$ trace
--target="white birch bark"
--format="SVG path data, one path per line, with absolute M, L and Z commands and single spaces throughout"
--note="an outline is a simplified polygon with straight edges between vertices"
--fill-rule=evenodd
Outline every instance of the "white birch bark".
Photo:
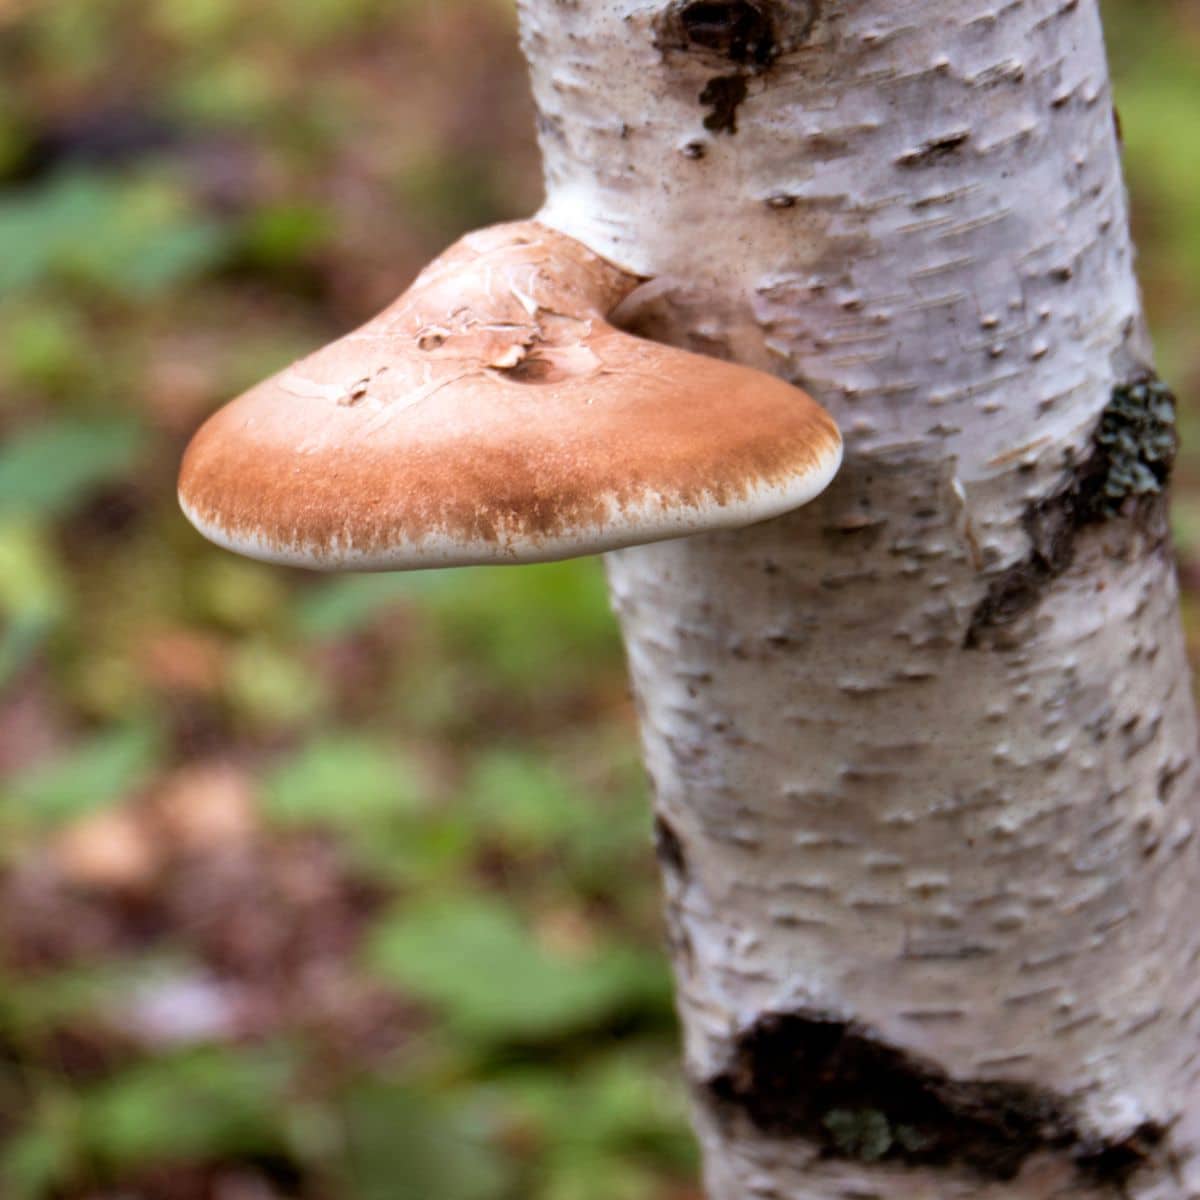
M 745 531 L 620 552 L 610 557 L 610 583 L 627 642 L 656 805 L 687 1059 L 711 1199 L 1200 1196 L 1200 922 L 1194 720 L 1172 565 L 1157 498 L 1122 498 L 1123 468 L 1145 471 L 1147 456 L 1129 445 L 1107 458 L 1095 441 L 1115 393 L 1147 367 L 1098 9 L 1084 0 L 521 0 L 549 187 L 543 219 L 652 280 L 631 322 L 665 340 L 768 369 L 804 386 L 836 414 L 847 438 L 847 467 L 825 499 L 787 518 Z M 1094 501 L 1097 469 L 1116 497 L 1102 513 Z

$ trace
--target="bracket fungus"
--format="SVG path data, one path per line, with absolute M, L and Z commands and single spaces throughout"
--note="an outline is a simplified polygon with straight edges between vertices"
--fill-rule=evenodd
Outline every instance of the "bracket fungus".
M 806 393 L 764 373 L 637 338 L 610 323 L 613 311 L 643 282 L 550 227 L 529 220 L 470 233 L 426 268 L 404 295 L 370 322 L 247 392 L 209 418 L 186 451 L 180 478 L 181 507 L 200 532 L 223 547 L 261 559 L 316 569 L 384 570 L 552 560 L 757 522 L 801 506 L 825 489 L 841 462 L 841 439 L 831 418 Z

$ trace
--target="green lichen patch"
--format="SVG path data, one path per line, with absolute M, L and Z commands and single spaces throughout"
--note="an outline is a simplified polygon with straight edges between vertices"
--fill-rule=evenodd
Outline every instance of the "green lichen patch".
M 1160 493 L 1165 488 L 1177 450 L 1175 396 L 1162 381 L 1152 377 L 1117 387 L 1103 413 L 1095 438 L 1097 456 L 1102 459 L 1104 469 L 1094 485 L 1093 505 L 1097 516 L 1117 516 L 1128 499 Z
M 1022 520 L 1031 545 L 1028 556 L 997 574 L 974 611 L 964 641 L 965 648 L 1006 648 L 1012 641 L 1008 628 L 1037 605 L 1048 586 L 1068 569 L 1075 559 L 1078 537 L 1083 529 L 1120 518 L 1129 520 L 1130 528 L 1151 534 L 1150 544 L 1159 545 L 1166 535 L 1165 494 L 1177 450 L 1176 403 L 1170 388 L 1149 371 L 1116 386 L 1099 418 L 1087 456 L 1082 458 L 1054 493 L 1028 506 Z
M 864 1108 L 860 1109 L 833 1109 L 824 1116 L 822 1123 L 828 1131 L 840 1156 L 866 1162 L 874 1162 L 884 1158 L 895 1142 L 892 1126 L 885 1113 L 875 1109 Z
M 835 1108 L 826 1113 L 821 1122 L 831 1138 L 836 1156 L 868 1163 L 880 1161 L 893 1154 L 900 1158 L 910 1158 L 932 1149 L 936 1141 L 935 1135 L 909 1124 L 894 1122 L 887 1113 L 875 1108 Z

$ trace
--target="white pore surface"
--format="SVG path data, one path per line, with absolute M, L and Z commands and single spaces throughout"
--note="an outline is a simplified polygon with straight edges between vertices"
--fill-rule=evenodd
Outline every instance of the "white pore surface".
M 734 529 L 776 517 L 809 502 L 827 487 L 841 465 L 841 447 L 825 455 L 814 469 L 778 485 L 758 485 L 737 502 L 721 504 L 714 500 L 706 507 L 668 507 L 656 497 L 636 506 L 611 504 L 606 522 L 553 537 L 502 537 L 496 541 L 470 540 L 446 534 L 432 534 L 418 541 L 399 540 L 392 546 L 365 550 L 354 546 L 351 536 L 329 545 L 274 539 L 252 532 L 231 531 L 208 520 L 180 498 L 181 507 L 189 520 L 206 538 L 229 550 L 262 561 L 322 571 L 383 571 L 438 567 L 533 563 L 599 553 L 626 546 L 689 536 L 699 530 Z

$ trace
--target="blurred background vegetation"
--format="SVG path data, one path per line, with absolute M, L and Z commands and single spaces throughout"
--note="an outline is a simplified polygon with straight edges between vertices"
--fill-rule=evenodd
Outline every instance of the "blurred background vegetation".
M 530 108 L 508 2 L 474 0 L 0 0 L 0 1197 L 30 1200 L 698 1200 L 649 848 L 649 822 L 618 642 L 596 562 L 446 574 L 320 578 L 238 560 L 201 542 L 175 511 L 173 477 L 187 435 L 222 400 L 377 311 L 436 252 L 468 227 L 532 212 L 541 195 Z M 1200 3 L 1111 0 L 1106 7 L 1146 291 L 1164 374 L 1180 393 L 1187 438 L 1200 371 Z M 1174 510 L 1188 608 L 1200 587 L 1200 441 L 1189 437 Z

